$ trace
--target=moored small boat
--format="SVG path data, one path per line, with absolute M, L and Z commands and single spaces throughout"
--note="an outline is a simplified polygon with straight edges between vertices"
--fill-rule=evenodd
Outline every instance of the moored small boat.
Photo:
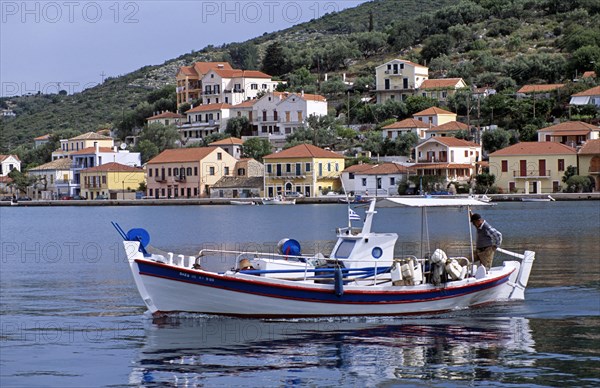
M 262 200 L 262 204 L 265 205 L 293 205 L 297 202 L 295 198 L 289 198 L 281 196 L 277 196 L 273 198 L 263 198 Z
M 232 200 L 231 200 L 230 203 L 231 205 L 244 206 L 252 205 L 256 205 L 257 204 L 253 201 Z

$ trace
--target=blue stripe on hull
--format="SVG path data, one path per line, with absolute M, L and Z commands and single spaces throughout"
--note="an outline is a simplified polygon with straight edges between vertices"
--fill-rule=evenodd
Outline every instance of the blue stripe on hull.
M 213 287 L 241 293 L 265 296 L 275 298 L 299 300 L 309 302 L 360 304 L 389 304 L 425 302 L 462 296 L 492 288 L 507 282 L 512 271 L 504 276 L 484 282 L 457 287 L 450 286 L 436 289 L 419 291 L 362 291 L 346 289 L 341 297 L 336 295 L 333 286 L 329 289 L 313 289 L 300 285 L 281 285 L 261 282 L 259 277 L 255 280 L 227 278 L 221 276 L 203 272 L 191 271 L 180 268 L 174 268 L 165 264 L 136 260 L 140 275 L 156 277 L 174 281 L 195 284 L 206 287 Z

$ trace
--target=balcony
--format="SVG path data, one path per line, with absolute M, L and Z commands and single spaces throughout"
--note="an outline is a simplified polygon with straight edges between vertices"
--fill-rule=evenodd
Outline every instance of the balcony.
M 533 170 L 529 170 L 513 171 L 513 177 L 516 178 L 521 178 L 525 179 L 530 178 L 549 178 L 551 174 L 551 170 L 543 170 L 541 171 L 537 169 Z
M 155 182 L 166 182 L 166 177 L 163 175 L 158 175 L 160 176 L 155 176 L 154 179 Z
M 273 173 L 265 173 L 265 177 L 271 179 L 305 179 L 306 177 L 306 173 L 302 174 L 298 175 L 300 174 L 293 173 L 289 172 L 291 173 L 279 173 L 281 174 Z
M 185 175 L 181 175 L 177 176 L 177 174 L 174 178 L 176 182 L 186 182 L 186 177 Z

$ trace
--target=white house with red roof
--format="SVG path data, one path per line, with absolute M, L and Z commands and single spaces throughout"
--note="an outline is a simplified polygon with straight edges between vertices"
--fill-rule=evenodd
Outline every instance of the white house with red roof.
M 543 142 L 558 142 L 573 147 L 579 146 L 590 140 L 600 139 L 600 127 L 580 121 L 567 121 L 538 130 L 538 141 Z
M 596 86 L 581 92 L 571 95 L 570 105 L 595 105 L 596 107 L 600 107 L 600 86 Z
M 467 88 L 467 85 L 462 78 L 444 78 L 442 79 L 428 79 L 422 82 L 418 89 L 418 94 L 424 97 L 435 99 L 442 102 L 447 101 L 448 97 L 456 94 L 457 90 Z
M 199 105 L 185 112 L 187 116 L 187 121 L 178 127 L 180 133 L 184 142 L 191 141 L 200 141 L 205 137 L 213 133 L 217 133 L 224 132 L 228 120 L 230 116 L 231 105 L 224 103 L 214 103 L 212 104 L 205 104 Z
M 166 126 L 169 125 L 173 125 L 178 126 L 186 120 L 186 116 L 171 112 L 167 111 L 164 111 L 147 118 L 146 120 L 148 124 L 159 123 Z
M 209 146 L 216 147 L 220 147 L 223 149 L 236 159 L 238 160 L 241 159 L 242 155 L 243 142 L 241 139 L 234 137 L 229 137 L 227 138 L 210 143 Z
M 562 84 L 529 84 L 521 87 L 517 92 L 517 98 L 523 98 L 529 96 L 536 98 L 538 97 L 543 98 L 551 98 L 553 93 L 561 89 L 566 85 Z
M 414 95 L 416 90 L 420 87 L 423 82 L 429 78 L 428 67 L 409 61 L 400 59 L 393 59 L 376 67 L 375 70 L 377 103 L 382 104 L 389 100 L 403 101 L 406 97 Z
M 496 179 L 495 184 L 506 192 L 515 193 L 551 193 L 561 191 L 562 178 L 568 166 L 577 167 L 577 153 L 576 149 L 557 142 L 521 142 L 494 152 L 489 155 L 489 165 L 490 173 L 494 175 Z
M 180 67 L 176 75 L 176 83 L 177 107 L 184 103 L 192 104 L 195 100 L 199 100 L 202 94 L 202 78 L 210 69 L 218 69 L 231 70 L 232 68 L 228 62 L 197 62 L 190 66 L 184 66 Z
M 345 188 L 346 192 L 355 194 L 375 196 L 379 195 L 383 196 L 394 195 L 398 195 L 398 184 L 407 179 L 409 172 L 408 167 L 397 163 L 386 162 L 378 164 L 357 164 L 342 170 L 341 179 Z
M 430 128 L 430 125 L 420 120 L 413 118 L 406 118 L 408 119 L 401 120 L 383 127 L 382 130 L 382 136 L 391 140 L 395 140 L 399 135 L 410 133 L 415 133 L 419 139 L 426 139 L 426 130 Z
M 433 137 L 418 145 L 415 149 L 416 163 L 410 167 L 410 170 L 416 173 L 416 175 L 439 175 L 444 177 L 446 182 L 457 181 L 466 181 L 477 173 L 477 164 L 480 160 L 482 151 L 480 145 L 469 141 L 452 137 Z
M 50 141 L 50 134 L 47 134 L 39 136 L 35 138 L 34 139 L 34 144 L 35 148 L 39 147 L 46 144 Z
M 58 199 L 62 196 L 68 196 L 71 191 L 69 187 L 74 187 L 72 164 L 71 158 L 60 158 L 28 170 L 28 175 L 37 178 L 35 186 L 35 190 L 39 192 L 41 199 L 50 199 L 48 200 Z
M 209 70 L 202 78 L 202 104 L 215 104 L 224 103 L 233 105 L 256 98 L 259 92 L 273 92 L 279 83 L 278 81 L 272 81 L 271 76 L 262 72 L 254 70 L 224 69 L 217 68 Z
M 425 138 L 428 139 L 432 137 L 454 137 L 458 133 L 462 131 L 470 134 L 470 130 L 469 126 L 463 123 L 456 121 L 445 122 L 444 124 L 429 128 L 425 132 Z

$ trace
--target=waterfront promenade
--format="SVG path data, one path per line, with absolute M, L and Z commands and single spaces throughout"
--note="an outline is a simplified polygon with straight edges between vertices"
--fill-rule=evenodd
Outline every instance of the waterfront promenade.
M 16 204 L 18 206 L 173 206 L 206 205 L 229 205 L 231 200 L 239 200 L 239 198 L 173 198 L 171 199 L 144 199 L 130 200 L 126 199 L 108 200 L 41 200 L 21 201 Z M 548 198 L 548 194 L 557 201 L 594 200 L 600 200 L 600 192 L 592 193 L 563 193 L 541 194 L 488 194 L 487 196 L 491 198 L 493 202 L 501 202 L 522 201 L 523 198 Z M 334 196 L 305 197 L 296 199 L 297 204 L 322 204 L 340 203 L 344 196 Z M 437 197 L 449 198 L 453 197 L 464 198 L 468 195 L 446 195 Z M 0 206 L 13 206 L 10 201 L 1 201 Z M 249 200 L 259 201 L 259 198 L 246 199 Z M 373 196 L 365 198 L 375 198 Z

